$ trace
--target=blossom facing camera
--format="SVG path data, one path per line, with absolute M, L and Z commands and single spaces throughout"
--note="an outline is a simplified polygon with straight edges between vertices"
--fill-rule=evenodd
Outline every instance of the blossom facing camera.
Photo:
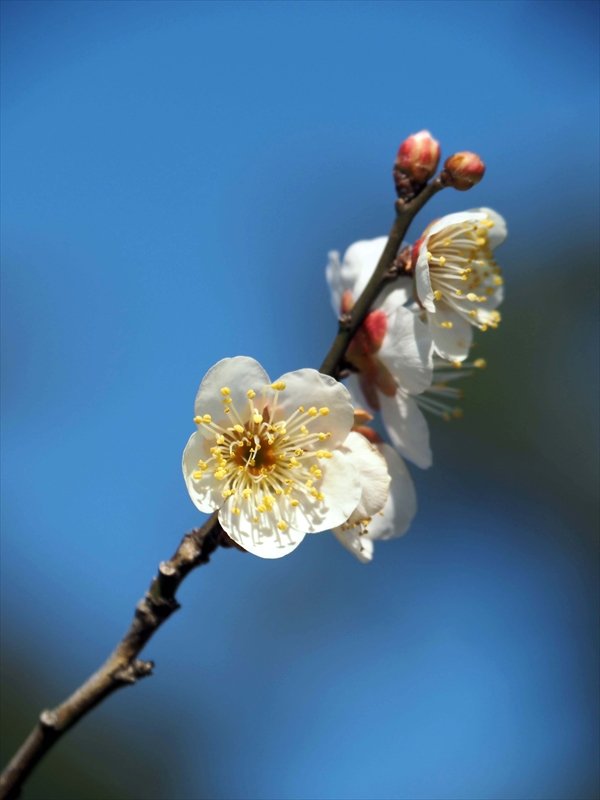
M 413 183 L 419 185 L 425 184 L 428 180 L 434 176 L 437 169 L 440 157 L 440 145 L 426 129 L 411 135 L 400 145 L 394 167 L 394 175 L 397 183 L 397 173 L 407 177 Z
M 210 513 L 218 509 L 220 525 L 236 543 L 253 554 L 266 558 L 278 558 L 294 550 L 308 533 L 317 533 L 344 524 L 361 501 L 362 491 L 357 469 L 342 449 L 355 419 L 348 390 L 337 381 L 310 368 L 285 374 L 274 383 L 258 362 L 251 358 L 239 356 L 224 359 L 211 368 L 203 379 L 196 397 L 194 421 L 198 428 L 186 444 L 182 465 L 185 482 L 192 501 L 202 512 Z
M 477 154 L 464 151 L 451 156 L 445 161 L 443 176 L 444 180 L 447 184 L 460 191 L 465 191 L 470 189 L 481 181 L 485 172 L 485 166 L 483 162 Z
M 475 326 L 483 331 L 499 326 L 500 315 L 497 309 L 504 297 L 502 273 L 494 258 L 494 251 L 506 238 L 507 232 L 505 220 L 492 209 L 481 208 L 448 215 L 430 225 L 413 247 L 412 261 L 415 273 L 415 292 L 421 307 L 425 310 L 435 350 L 441 357 L 450 361 L 462 361 L 467 357 L 472 341 L 472 331 Z

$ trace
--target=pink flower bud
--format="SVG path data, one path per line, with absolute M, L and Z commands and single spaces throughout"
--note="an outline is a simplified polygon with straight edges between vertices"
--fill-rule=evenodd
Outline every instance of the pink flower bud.
M 394 173 L 398 172 L 409 178 L 414 183 L 420 185 L 425 183 L 435 174 L 440 158 L 440 143 L 434 139 L 428 131 L 424 130 L 408 137 L 401 145 L 398 151 L 394 168 Z
M 482 180 L 485 170 L 485 165 L 477 154 L 469 152 L 460 152 L 449 157 L 445 162 L 444 177 L 447 184 L 460 191 L 467 191 Z

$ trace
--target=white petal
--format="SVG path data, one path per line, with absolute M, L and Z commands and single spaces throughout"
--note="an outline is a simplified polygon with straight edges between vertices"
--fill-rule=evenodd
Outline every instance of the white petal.
M 260 364 L 252 358 L 243 356 L 222 359 L 208 371 L 201 382 L 195 401 L 195 414 L 200 416 L 210 414 L 214 423 L 229 425 L 234 423 L 228 420 L 229 415 L 224 412 L 223 396 L 220 388 L 229 388 L 234 406 L 245 420 L 249 414 L 249 403 L 246 394 L 248 390 L 253 390 L 260 397 L 263 387 L 270 383 L 269 376 Z M 210 434 L 213 439 L 215 434 Z
M 429 273 L 429 264 L 427 256 L 428 252 L 427 247 L 427 240 L 425 240 L 421 246 L 415 270 L 415 290 L 418 298 L 422 305 L 429 311 L 435 312 L 436 307 L 434 301 L 434 296 Z
M 336 527 L 332 532 L 344 547 L 354 555 L 363 563 L 368 563 L 372 560 L 374 547 L 373 542 L 365 535 L 362 536 L 358 534 L 358 528 L 352 528 L 348 530 L 343 530 Z
M 432 456 L 429 443 L 429 432 L 427 422 L 414 400 L 406 394 L 399 390 L 394 398 L 379 394 L 381 409 L 386 429 L 395 448 L 406 458 L 422 468 L 429 468 L 432 463 Z
M 353 283 L 351 287 L 356 301 L 369 281 L 379 261 L 388 239 L 386 235 L 369 240 L 362 240 L 352 244 L 347 250 L 343 258 L 342 272 L 348 276 L 352 276 Z
M 359 379 L 357 373 L 352 373 L 346 380 L 346 385 L 350 395 L 352 404 L 354 408 L 359 408 L 368 411 L 370 407 L 361 389 Z
M 433 235 L 452 225 L 460 224 L 466 222 L 474 223 L 486 218 L 486 213 L 481 209 L 474 209 L 463 212 L 458 212 L 447 215 L 435 222 L 427 232 L 427 236 L 424 244 L 426 244 L 428 239 Z
M 504 242 L 507 237 L 507 228 L 506 223 L 503 217 L 492 209 L 484 207 L 477 209 L 473 209 L 471 213 L 482 213 L 494 222 L 494 226 L 488 230 L 488 240 L 491 250 L 494 250 Z
M 198 471 L 198 460 L 207 461 L 210 456 L 210 442 L 205 439 L 201 432 L 197 431 L 190 438 L 184 450 L 182 461 L 182 468 L 185 482 L 191 499 L 199 510 L 205 513 L 209 513 L 221 507 L 224 502 L 221 492 L 223 484 L 215 478 L 212 472 L 205 472 L 202 478 L 198 480 L 194 479 L 193 474 Z
M 278 500 L 281 516 L 292 528 L 310 533 L 318 533 L 343 524 L 350 516 L 360 501 L 362 490 L 357 469 L 341 451 L 335 450 L 329 459 L 314 460 L 323 471 L 322 479 L 315 481 L 315 488 L 324 495 L 324 500 L 319 501 L 309 494 L 297 491 L 292 494 L 299 502 L 298 506 L 292 507 L 287 497 L 279 497 Z
M 435 350 L 442 358 L 452 361 L 463 361 L 467 356 L 471 346 L 473 334 L 472 326 L 457 312 L 439 303 L 435 314 L 428 313 L 429 328 L 433 341 Z M 442 327 L 443 321 L 452 323 L 452 328 Z
M 399 307 L 388 318 L 388 326 L 385 337 L 378 355 L 401 387 L 412 394 L 418 394 L 424 391 L 431 385 L 433 372 L 433 363 L 432 359 L 433 343 L 428 327 L 418 317 L 405 307 Z
M 381 514 L 376 514 L 369 524 L 366 538 L 374 540 L 386 540 L 404 535 L 408 530 L 417 510 L 417 499 L 414 484 L 411 476 L 405 463 L 392 447 L 386 444 L 380 444 L 378 448 L 386 460 L 387 466 L 392 479 L 388 498 Z
M 278 408 L 275 417 L 277 421 L 288 418 L 302 406 L 306 411 L 313 406 L 317 409 L 328 408 L 330 412 L 325 416 L 318 415 L 305 423 L 311 433 L 328 432 L 332 434 L 324 444 L 324 449 L 333 450 L 344 442 L 353 424 L 354 412 L 349 393 L 345 386 L 329 376 L 321 374 L 316 370 L 307 368 L 285 374 L 277 380 L 286 383 L 286 389 L 279 393 Z
M 390 283 L 381 291 L 373 305 L 373 308 L 383 308 L 388 297 L 393 294 L 396 295 L 396 302 L 400 302 L 402 305 L 408 302 L 413 296 L 413 280 L 409 277 L 400 277 Z
M 384 506 L 388 496 L 391 479 L 384 456 L 363 436 L 356 432 L 350 432 L 341 450 L 354 465 L 357 469 L 362 491 L 358 505 L 348 519 L 349 524 L 355 523 L 377 514 Z
M 258 522 L 254 522 L 253 516 L 249 504 L 245 501 L 240 503 L 240 514 L 233 513 L 232 509 L 236 508 L 234 498 L 230 496 L 219 512 L 219 520 L 223 528 L 234 541 L 249 552 L 260 557 L 270 559 L 280 558 L 295 550 L 305 537 L 305 533 L 289 528 L 284 531 L 279 530 L 277 526 L 278 519 L 274 511 L 258 514 Z
M 328 263 L 326 267 L 326 279 L 329 287 L 332 306 L 336 316 L 339 316 L 341 308 L 341 300 L 343 295 L 348 289 L 352 290 L 354 288 L 355 280 L 348 277 L 342 272 L 342 264 L 340 260 L 340 255 L 338 251 L 330 251 L 328 254 Z

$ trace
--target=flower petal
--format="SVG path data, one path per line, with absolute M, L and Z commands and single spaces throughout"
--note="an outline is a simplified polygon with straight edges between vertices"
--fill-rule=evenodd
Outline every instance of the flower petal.
M 494 222 L 494 226 L 488 230 L 488 242 L 491 250 L 493 251 L 503 243 L 507 237 L 507 228 L 506 223 L 503 217 L 492 209 L 484 207 L 476 209 L 474 209 L 469 213 L 482 213 Z
M 382 511 L 374 516 L 369 524 L 365 538 L 373 540 L 386 540 L 404 535 L 408 530 L 417 510 L 417 499 L 413 480 L 407 467 L 403 460 L 393 448 L 386 444 L 379 444 L 378 448 L 385 459 L 389 473 L 392 479 L 388 498 Z
M 336 527 L 332 532 L 344 547 L 352 553 L 357 559 L 363 563 L 368 563 L 372 560 L 374 547 L 373 542 L 365 535 L 360 535 L 357 528 L 352 528 L 345 530 Z
M 432 463 L 432 456 L 429 443 L 429 432 L 427 422 L 414 400 L 407 394 L 399 390 L 394 398 L 380 394 L 381 409 L 386 429 L 395 448 L 406 458 L 421 468 L 429 468 Z
M 428 327 L 410 310 L 402 306 L 397 308 L 388 318 L 388 328 L 378 355 L 400 386 L 412 394 L 418 394 L 426 390 L 431 384 L 433 373 L 433 343 Z
M 305 533 L 289 528 L 283 531 L 277 527 L 278 519 L 273 511 L 258 514 L 258 522 L 255 522 L 249 503 L 244 502 L 240 503 L 239 513 L 234 513 L 235 503 L 234 498 L 228 498 L 221 509 L 219 516 L 219 520 L 223 528 L 234 541 L 249 552 L 260 557 L 270 559 L 280 558 L 295 550 L 305 537 Z
M 325 432 L 332 433 L 324 446 L 329 450 L 335 449 L 344 442 L 353 424 L 354 414 L 349 393 L 345 386 L 329 376 L 324 375 L 313 369 L 307 368 L 284 374 L 277 380 L 286 383 L 286 389 L 279 393 L 275 418 L 277 421 L 288 418 L 301 407 L 305 408 L 328 409 L 326 416 L 319 414 L 306 423 L 311 433 Z
M 210 457 L 210 443 L 204 437 L 200 431 L 196 431 L 191 436 L 184 450 L 182 461 L 182 467 L 184 478 L 190 497 L 198 509 L 205 513 L 211 513 L 224 503 L 224 499 L 221 494 L 222 483 L 215 478 L 213 473 L 206 471 L 200 479 L 195 479 L 193 474 L 199 472 L 198 461 L 202 460 L 207 461 Z
M 443 358 L 450 361 L 463 361 L 467 356 L 471 346 L 473 335 L 472 326 L 457 312 L 439 302 L 435 313 L 427 315 L 430 332 L 433 340 L 435 351 Z M 451 327 L 444 327 L 442 323 L 451 323 Z
M 194 408 L 196 415 L 202 416 L 210 414 L 214 423 L 229 425 L 233 423 L 226 420 L 228 416 L 224 411 L 222 388 L 229 388 L 233 404 L 239 414 L 249 413 L 249 402 L 246 394 L 248 390 L 254 390 L 259 396 L 264 386 L 270 384 L 269 376 L 260 364 L 253 358 L 241 356 L 226 358 L 216 363 L 205 375 L 200 385 L 196 398 Z
M 384 506 L 388 497 L 391 479 L 385 459 L 378 449 L 369 443 L 365 437 L 356 432 L 350 432 L 341 450 L 354 465 L 357 469 L 362 490 L 360 500 L 356 508 L 347 520 L 350 525 L 377 514 Z
M 348 457 L 338 450 L 334 450 L 329 459 L 315 460 L 322 471 L 322 478 L 314 485 L 324 496 L 324 500 L 319 500 L 308 493 L 298 492 L 293 495 L 299 502 L 297 506 L 292 507 L 287 497 L 279 497 L 278 502 L 281 516 L 292 528 L 310 533 L 316 533 L 327 530 L 342 524 L 348 519 L 360 501 L 362 489 L 357 470 Z
M 434 296 L 429 271 L 428 252 L 426 239 L 421 246 L 415 269 L 415 292 L 420 302 L 427 311 L 435 312 L 436 308 L 434 301 Z
M 460 224 L 465 222 L 474 223 L 482 220 L 486 218 L 486 213 L 488 209 L 474 209 L 464 212 L 456 212 L 445 216 L 433 223 L 426 233 L 426 237 L 424 243 L 425 247 L 429 238 L 433 235 L 452 225 Z

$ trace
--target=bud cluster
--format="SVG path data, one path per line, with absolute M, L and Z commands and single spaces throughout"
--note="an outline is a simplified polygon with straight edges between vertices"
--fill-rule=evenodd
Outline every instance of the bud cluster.
M 415 197 L 435 175 L 440 159 L 440 145 L 426 129 L 410 136 L 400 145 L 393 168 L 393 176 L 398 198 L 408 201 Z M 466 191 L 481 181 L 485 171 L 485 165 L 477 154 L 465 151 L 454 154 L 447 159 L 439 178 L 444 186 L 451 186 L 460 191 Z

